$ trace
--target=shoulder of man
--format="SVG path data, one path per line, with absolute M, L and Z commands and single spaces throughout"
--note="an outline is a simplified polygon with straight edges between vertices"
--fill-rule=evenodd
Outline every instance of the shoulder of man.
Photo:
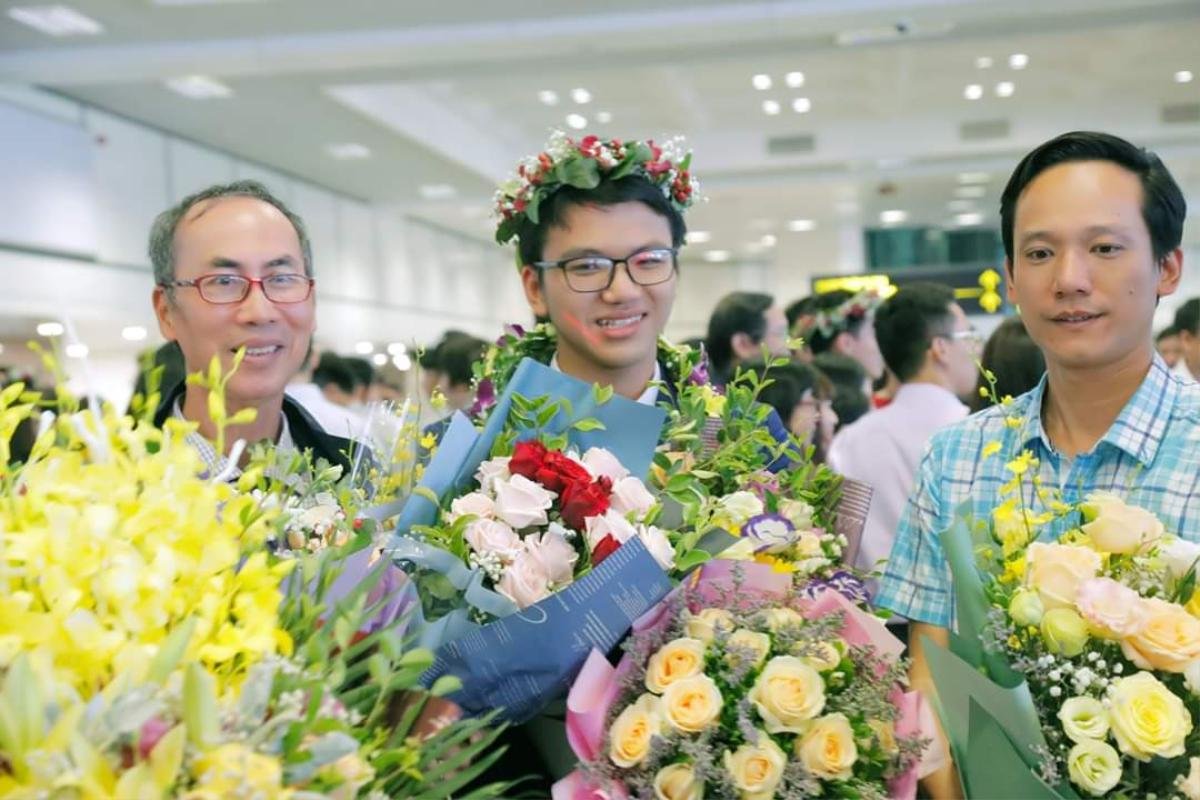
M 350 468 L 349 454 L 353 445 L 349 439 L 331 434 L 324 430 L 308 411 L 290 396 L 284 395 L 283 410 L 288 422 L 288 427 L 293 441 L 298 449 L 311 451 L 315 458 L 323 458 L 331 464 L 342 466 L 345 471 Z

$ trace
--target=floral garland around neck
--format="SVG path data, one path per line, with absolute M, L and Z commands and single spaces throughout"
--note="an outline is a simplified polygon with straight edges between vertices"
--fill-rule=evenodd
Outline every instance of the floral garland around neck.
M 502 334 L 474 366 L 476 398 L 467 413 L 474 421 L 481 421 L 493 406 L 522 359 L 529 358 L 548 366 L 557 350 L 557 333 L 552 323 L 541 323 L 528 330 L 518 324 L 506 325 Z M 659 336 L 657 347 L 657 359 L 664 369 L 663 382 L 673 386 L 709 384 L 707 360 L 703 351 L 672 343 Z
M 880 306 L 882 299 L 875 290 L 862 290 L 834 308 L 818 310 L 803 322 L 794 333 L 807 340 L 814 332 L 818 332 L 827 339 L 832 338 L 839 333 L 848 329 L 850 322 L 862 319 Z

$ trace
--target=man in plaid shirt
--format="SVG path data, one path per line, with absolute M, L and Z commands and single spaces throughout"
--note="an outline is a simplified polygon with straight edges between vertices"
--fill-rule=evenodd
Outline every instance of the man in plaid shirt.
M 1182 272 L 1181 238 L 1186 206 L 1181 190 L 1157 156 L 1112 135 L 1076 131 L 1058 137 L 1033 150 L 1018 164 L 1001 197 L 1001 216 L 1009 299 L 1020 307 L 1027 329 L 1044 354 L 1047 371 L 1040 384 L 1007 407 L 987 410 L 936 434 L 923 457 L 915 487 L 899 525 L 876 603 L 911 619 L 912 685 L 928 692 L 932 687 L 922 647 L 922 635 L 946 646 L 954 608 L 950 572 L 937 539 L 963 503 L 978 518 L 1000 503 L 999 488 L 1009 477 L 1004 465 L 1027 449 L 1039 460 L 1042 484 L 1059 489 L 1068 503 L 1099 490 L 1116 492 L 1155 513 L 1173 534 L 1200 539 L 1200 386 L 1174 377 L 1154 349 L 1152 323 L 1158 299 L 1176 291 Z M 960 794 L 952 767 L 930 776 L 925 788 L 933 798 Z M 984 447 L 995 441 L 1001 450 L 985 458 Z M 1051 538 L 1063 531 L 1050 526 L 1042 535 Z

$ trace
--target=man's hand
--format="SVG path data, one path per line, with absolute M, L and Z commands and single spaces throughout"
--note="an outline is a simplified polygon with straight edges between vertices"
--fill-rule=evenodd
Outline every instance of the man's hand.
M 936 692 L 925 656 L 922 637 L 926 636 L 932 641 L 944 647 L 949 647 L 949 633 L 947 629 L 926 623 L 910 622 L 909 643 L 911 663 L 909 675 L 911 689 L 918 690 L 931 699 Z M 949 746 L 938 720 L 938 737 L 930 747 L 941 748 L 947 752 L 946 765 L 921 780 L 922 787 L 932 800 L 957 800 L 963 796 L 956 768 L 948 753 Z

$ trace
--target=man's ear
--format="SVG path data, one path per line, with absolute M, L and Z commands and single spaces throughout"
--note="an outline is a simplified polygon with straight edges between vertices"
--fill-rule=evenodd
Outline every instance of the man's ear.
M 1009 303 L 1016 305 L 1016 299 L 1015 294 L 1013 265 L 1011 259 L 1005 258 L 1006 293 Z
M 540 271 L 528 265 L 524 265 L 521 269 L 521 281 L 528 303 L 535 316 L 542 317 L 549 317 L 549 311 L 546 302 L 544 285 L 542 281 L 542 275 Z
M 745 332 L 737 332 L 731 337 L 730 342 L 731 350 L 738 360 L 753 360 L 759 352 L 759 347 L 749 335 Z
M 1162 258 L 1158 263 L 1159 272 L 1157 294 L 1159 298 L 1173 294 L 1177 290 L 1182 277 L 1183 261 L 1183 253 L 1181 248 L 1176 248 Z
M 155 311 L 160 332 L 164 339 L 171 341 L 177 340 L 174 329 L 173 317 L 174 311 L 174 304 L 167 294 L 167 290 L 160 286 L 156 286 L 152 293 L 152 305 Z
M 836 353 L 849 356 L 854 352 L 854 337 L 849 331 L 842 331 L 836 335 L 831 345 L 831 350 Z

